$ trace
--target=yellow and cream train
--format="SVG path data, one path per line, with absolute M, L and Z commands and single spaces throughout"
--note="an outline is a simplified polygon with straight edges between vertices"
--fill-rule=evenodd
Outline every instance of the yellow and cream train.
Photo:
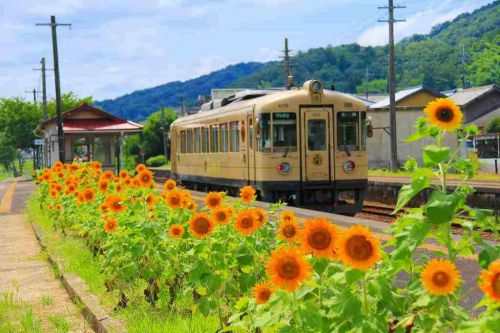
M 205 104 L 200 112 L 176 120 L 171 126 L 171 145 L 172 175 L 177 181 L 192 189 L 203 190 L 225 190 L 234 195 L 243 185 L 252 185 L 257 191 L 260 200 L 271 202 L 282 201 L 297 205 L 310 204 L 331 204 L 335 213 L 352 214 L 361 210 L 367 188 L 367 167 L 366 136 L 367 129 L 366 106 L 362 101 L 350 95 L 325 89 L 319 80 L 311 80 L 304 83 L 303 88 L 269 91 L 253 90 L 241 91 L 231 96 Z

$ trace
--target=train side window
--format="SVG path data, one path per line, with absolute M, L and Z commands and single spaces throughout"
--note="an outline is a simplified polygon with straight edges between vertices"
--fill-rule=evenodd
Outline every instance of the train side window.
M 258 147 L 258 151 L 263 152 L 271 152 L 271 127 L 270 114 L 268 113 L 263 113 L 259 114 L 259 130 Z
M 199 128 L 195 128 L 194 131 L 194 153 L 200 153 L 201 151 L 201 129 Z
M 358 139 L 359 127 L 359 112 L 337 112 L 337 145 L 339 150 L 358 151 L 359 149 Z
M 187 153 L 193 153 L 193 129 L 189 129 L 188 131 L 187 129 Z
M 326 121 L 323 119 L 311 119 L 307 121 L 308 143 L 308 149 L 311 151 L 320 151 L 326 149 Z
M 272 128 L 273 126 L 273 152 L 289 152 L 297 150 L 297 130 L 296 113 L 273 113 Z
M 220 124 L 221 144 L 221 152 L 228 152 L 229 150 L 229 132 L 228 125 L 227 123 L 223 123 L 221 124 Z
M 211 147 L 210 151 L 213 153 L 218 153 L 218 145 L 219 141 L 218 132 L 218 126 L 216 125 L 214 125 L 210 127 L 211 129 Z
M 250 150 L 253 150 L 253 123 L 252 119 L 249 119 L 248 123 L 249 125 L 249 146 Z
M 184 130 L 180 132 L 180 140 L 181 154 L 185 154 L 186 152 L 186 130 L 185 132 Z
M 366 114 L 366 112 L 361 112 L 361 117 L 360 136 L 360 149 L 361 151 L 365 151 L 366 149 L 367 131 L 368 127 L 368 120 Z
M 202 128 L 203 132 L 203 139 L 202 148 L 203 148 L 202 152 L 204 153 L 208 153 L 209 151 L 209 129 L 208 127 L 204 127 Z
M 230 134 L 231 138 L 230 145 L 230 151 L 233 152 L 239 152 L 239 126 L 238 121 L 235 121 L 230 123 Z

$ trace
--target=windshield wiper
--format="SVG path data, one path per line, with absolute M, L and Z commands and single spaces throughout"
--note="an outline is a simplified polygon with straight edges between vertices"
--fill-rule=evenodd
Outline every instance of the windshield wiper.
M 351 154 L 346 144 L 343 145 L 344 149 L 344 150 L 348 156 L 351 156 Z
M 281 157 L 285 158 L 287 156 L 290 146 L 291 145 L 287 145 L 287 147 L 286 147 L 284 155 Z

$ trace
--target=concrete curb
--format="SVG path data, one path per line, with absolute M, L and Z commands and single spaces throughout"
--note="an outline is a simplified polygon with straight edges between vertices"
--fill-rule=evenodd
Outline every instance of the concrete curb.
M 73 302 L 80 308 L 83 315 L 94 331 L 98 333 L 113 333 L 126 332 L 125 326 L 121 321 L 111 318 L 105 310 L 100 306 L 98 297 L 86 291 L 88 289 L 86 283 L 77 275 L 63 272 L 62 267 L 63 260 L 55 257 L 48 252 L 46 246 L 44 233 L 38 224 L 34 222 L 30 224 L 41 247 L 48 254 L 48 260 L 55 270 L 57 276 L 61 281 Z

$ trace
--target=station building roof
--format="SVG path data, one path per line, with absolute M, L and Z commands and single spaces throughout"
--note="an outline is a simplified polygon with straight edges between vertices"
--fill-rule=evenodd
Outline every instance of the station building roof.
M 500 91 L 499 87 L 493 84 L 482 86 L 477 87 L 462 89 L 456 89 L 453 93 L 449 95 L 449 98 L 453 100 L 457 104 L 461 106 L 465 106 L 480 97 L 484 95 L 493 91 Z
M 143 126 L 137 123 L 127 120 L 106 112 L 100 109 L 85 103 L 62 113 L 63 123 L 63 131 L 66 133 L 82 133 L 86 132 L 107 133 L 117 133 L 122 132 L 131 133 L 142 132 Z M 55 117 L 45 121 L 40 124 L 40 128 L 44 129 L 51 126 L 55 126 L 57 122 L 57 118 Z
M 398 91 L 395 95 L 396 106 L 400 102 L 409 98 L 417 94 L 422 92 L 426 92 L 437 97 L 446 97 L 445 95 L 431 88 L 424 86 L 417 86 Z M 389 108 L 390 100 L 389 95 L 370 106 L 370 109 L 385 109 Z

